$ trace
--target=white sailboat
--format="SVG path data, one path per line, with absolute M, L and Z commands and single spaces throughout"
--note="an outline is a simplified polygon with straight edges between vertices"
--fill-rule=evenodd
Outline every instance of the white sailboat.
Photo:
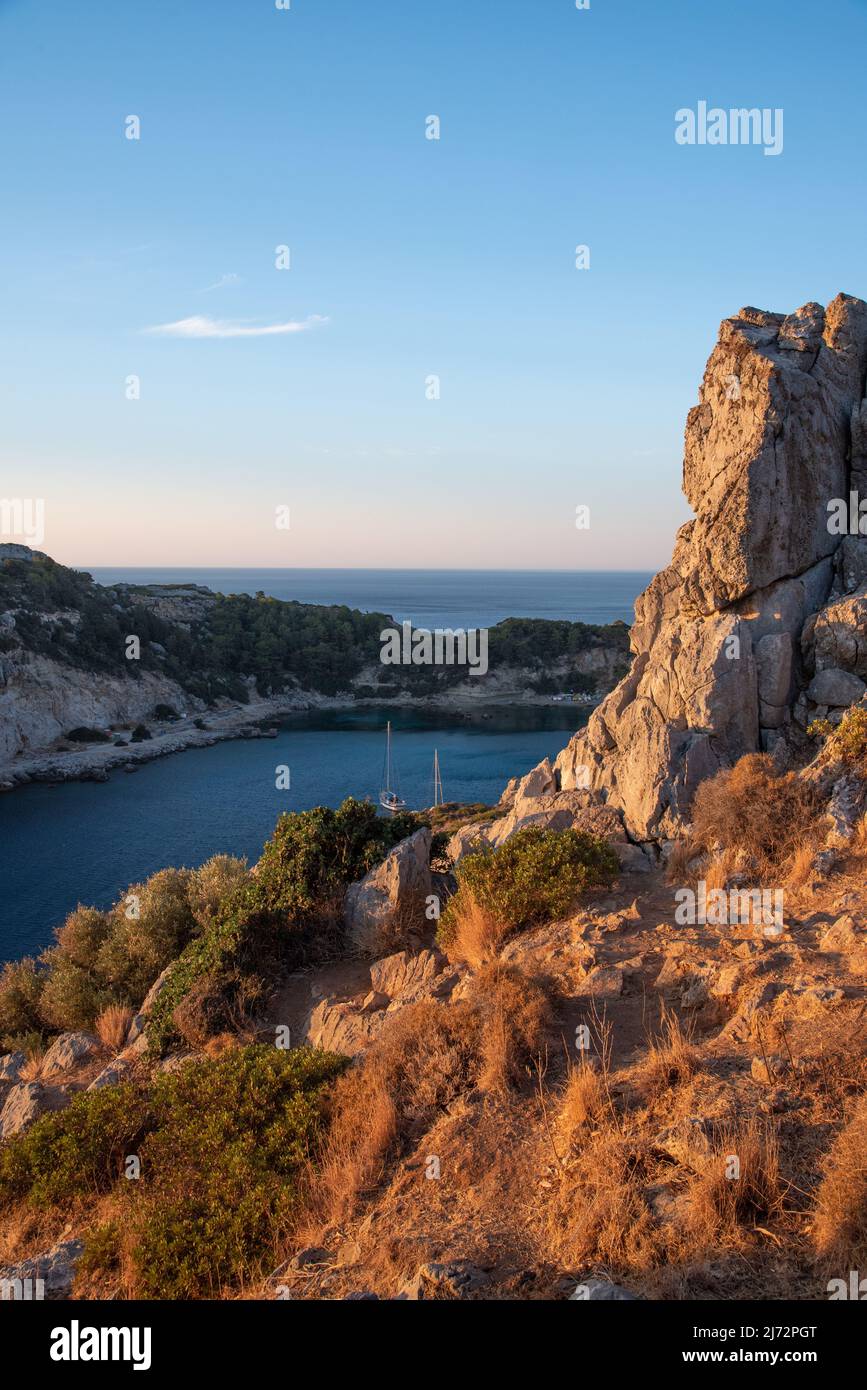
M 397 778 L 392 766 L 391 741 L 391 721 L 387 721 L 387 736 L 386 753 L 382 787 L 380 795 L 380 805 L 392 815 L 406 808 L 406 801 L 400 797 L 396 784 Z
M 434 757 L 433 773 L 434 791 L 434 800 L 433 805 L 438 806 L 444 804 L 444 797 L 438 757 L 438 750 L 435 750 Z

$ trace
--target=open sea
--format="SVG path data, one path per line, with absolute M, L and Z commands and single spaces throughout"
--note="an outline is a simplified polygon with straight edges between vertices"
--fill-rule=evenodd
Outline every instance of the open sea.
M 386 719 L 393 719 L 395 760 L 402 794 L 412 808 L 432 803 L 432 762 L 438 749 L 446 800 L 496 802 L 506 782 L 562 748 L 588 715 L 581 707 L 552 705 L 540 707 L 474 709 L 471 718 L 437 711 L 369 709 L 307 713 L 286 720 L 276 740 L 235 741 L 167 757 L 142 766 L 135 774 L 115 772 L 108 782 L 29 786 L 0 797 L 0 961 L 34 953 L 51 943 L 53 930 L 78 902 L 106 908 L 131 884 L 166 866 L 197 866 L 217 851 L 257 858 L 281 811 L 303 810 L 318 804 L 336 806 L 348 795 L 377 798 L 380 789 Z M 379 611 L 427 628 L 490 626 L 508 616 L 579 620 L 590 623 L 632 622 L 634 600 L 652 577 L 647 572 L 515 572 L 511 571 L 112 569 L 91 569 L 97 582 L 200 583 L 223 593 L 263 591 L 275 597 Z M 291 790 L 275 790 L 275 766 L 290 766 Z

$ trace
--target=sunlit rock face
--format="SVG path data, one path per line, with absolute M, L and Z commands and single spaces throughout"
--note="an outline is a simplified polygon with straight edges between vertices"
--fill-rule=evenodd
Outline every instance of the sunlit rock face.
M 835 714 L 815 693 L 851 702 L 865 668 L 863 620 L 867 601 L 867 516 L 860 536 L 851 504 L 845 534 L 834 520 L 834 500 L 849 502 L 853 488 L 867 498 L 867 303 L 842 293 L 826 308 L 811 302 L 788 316 L 746 308 L 722 324 L 685 430 L 684 490 L 696 516 L 678 532 L 671 565 L 657 575 L 636 603 L 631 670 L 555 761 L 555 790 L 583 790 L 588 800 L 620 809 L 631 835 L 642 841 L 680 834 L 698 783 L 749 751 L 773 751 L 784 761 L 804 746 L 806 724 L 817 714 Z M 835 672 L 811 685 L 818 672 Z

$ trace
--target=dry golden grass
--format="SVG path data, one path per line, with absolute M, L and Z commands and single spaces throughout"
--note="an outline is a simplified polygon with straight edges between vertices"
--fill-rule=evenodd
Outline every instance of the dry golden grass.
M 867 857 L 867 812 L 857 822 L 850 846 L 850 854 L 859 861 Z
M 507 928 L 487 909 L 468 894 L 462 894 L 453 901 L 454 933 L 447 949 L 451 960 L 466 962 L 473 970 L 478 970 L 495 959 L 507 934 Z
M 653 1266 L 664 1255 L 665 1235 L 656 1229 L 644 1193 L 646 1181 L 645 1168 L 649 1158 L 645 1145 L 633 1139 L 626 1139 L 615 1129 L 605 1129 L 594 1135 L 582 1149 L 579 1158 L 553 1192 L 543 1237 L 551 1259 L 570 1265 L 602 1265 L 617 1274 L 636 1274 Z
M 685 1034 L 676 1015 L 663 1006 L 660 1032 L 649 1039 L 647 1053 L 640 1067 L 641 1078 L 650 1095 L 656 1095 L 693 1077 L 698 1065 L 698 1052 Z
M 731 850 L 726 849 L 711 856 L 702 866 L 700 876 L 704 881 L 708 892 L 715 890 L 727 890 L 729 879 L 734 870 L 736 857 Z
M 683 839 L 676 842 L 666 862 L 666 880 L 670 883 L 681 885 L 689 882 L 692 876 L 690 868 L 691 861 L 695 858 L 696 850 L 690 839 Z
M 230 1032 L 222 1032 L 208 1039 L 201 1049 L 209 1059 L 214 1060 L 240 1048 L 246 1045 L 252 1041 L 252 1037 Z
M 126 1039 L 133 1016 L 133 1012 L 131 1008 L 112 1003 L 106 1007 L 98 1017 L 95 1024 L 95 1030 L 103 1045 L 114 1052 L 120 1051 Z
M 472 981 L 468 998 L 479 1010 L 482 1023 L 478 1083 L 482 1090 L 503 1093 L 529 1074 L 532 1064 L 544 1052 L 551 1018 L 551 1003 L 549 994 L 543 985 L 521 972 L 517 967 L 496 963 L 485 966 Z
M 864 1270 L 867 1266 L 867 1095 L 862 1095 L 850 1120 L 838 1135 L 827 1156 L 824 1173 L 816 1194 L 816 1215 L 812 1235 L 816 1255 L 825 1267 L 839 1277 L 845 1277 L 849 1269 Z
M 20 1077 L 22 1081 L 33 1082 L 40 1080 L 42 1073 L 43 1060 L 45 1056 L 46 1048 L 34 1048 L 28 1055 L 25 1062 L 20 1069 Z
M 690 1188 L 690 1228 L 694 1239 L 709 1246 L 724 1236 L 737 1236 L 743 1227 L 751 1228 L 778 1215 L 782 1206 L 783 1190 L 779 1167 L 779 1145 L 777 1133 L 771 1124 L 752 1116 L 721 1130 L 717 1136 L 714 1147 Z
M 789 866 L 806 838 L 810 836 L 821 812 L 821 793 L 815 784 L 806 782 L 794 773 L 778 774 L 769 754 L 747 754 L 732 767 L 701 783 L 694 798 L 691 836 L 696 845 L 710 852 L 717 846 L 748 857 L 758 873 L 777 874 Z
M 603 1078 L 599 1070 L 591 1065 L 582 1054 L 581 1060 L 577 1065 L 571 1062 L 561 1104 L 561 1118 L 562 1126 L 570 1137 L 574 1136 L 581 1128 L 597 1121 L 607 1109 L 608 1100 Z
M 814 874 L 814 862 L 817 848 L 815 839 L 806 837 L 796 847 L 793 853 L 786 878 L 787 885 L 795 889 L 805 887 Z
M 429 1000 L 403 1009 L 359 1063 L 339 1079 L 334 1090 L 328 1135 L 318 1170 L 309 1174 L 309 1205 L 314 1217 L 326 1221 L 344 1221 L 353 1213 L 361 1196 L 373 1190 L 383 1180 L 390 1160 L 414 1137 L 421 1134 L 429 1121 L 475 1081 L 482 1028 L 479 1011 L 463 1001 L 444 1006 Z

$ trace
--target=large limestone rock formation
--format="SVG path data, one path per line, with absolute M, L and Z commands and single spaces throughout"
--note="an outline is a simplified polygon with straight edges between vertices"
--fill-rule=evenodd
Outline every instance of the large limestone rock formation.
M 636 602 L 632 668 L 554 764 L 554 791 L 583 790 L 588 800 L 620 810 L 634 839 L 657 840 L 680 833 L 698 782 L 745 753 L 762 749 L 787 757 L 804 747 L 804 729 L 811 718 L 858 698 L 867 674 L 867 538 L 840 534 L 833 521 L 833 500 L 867 495 L 867 303 L 841 294 L 825 308 L 811 302 L 788 316 L 747 308 L 722 323 L 685 436 L 684 489 L 696 517 L 679 531 L 672 560 Z
M 348 887 L 344 903 L 344 917 L 348 938 L 355 950 L 366 955 L 376 955 L 407 931 L 413 922 L 423 911 L 425 898 L 431 893 L 430 855 L 431 845 L 431 831 L 423 827 L 398 844 L 361 880 Z

